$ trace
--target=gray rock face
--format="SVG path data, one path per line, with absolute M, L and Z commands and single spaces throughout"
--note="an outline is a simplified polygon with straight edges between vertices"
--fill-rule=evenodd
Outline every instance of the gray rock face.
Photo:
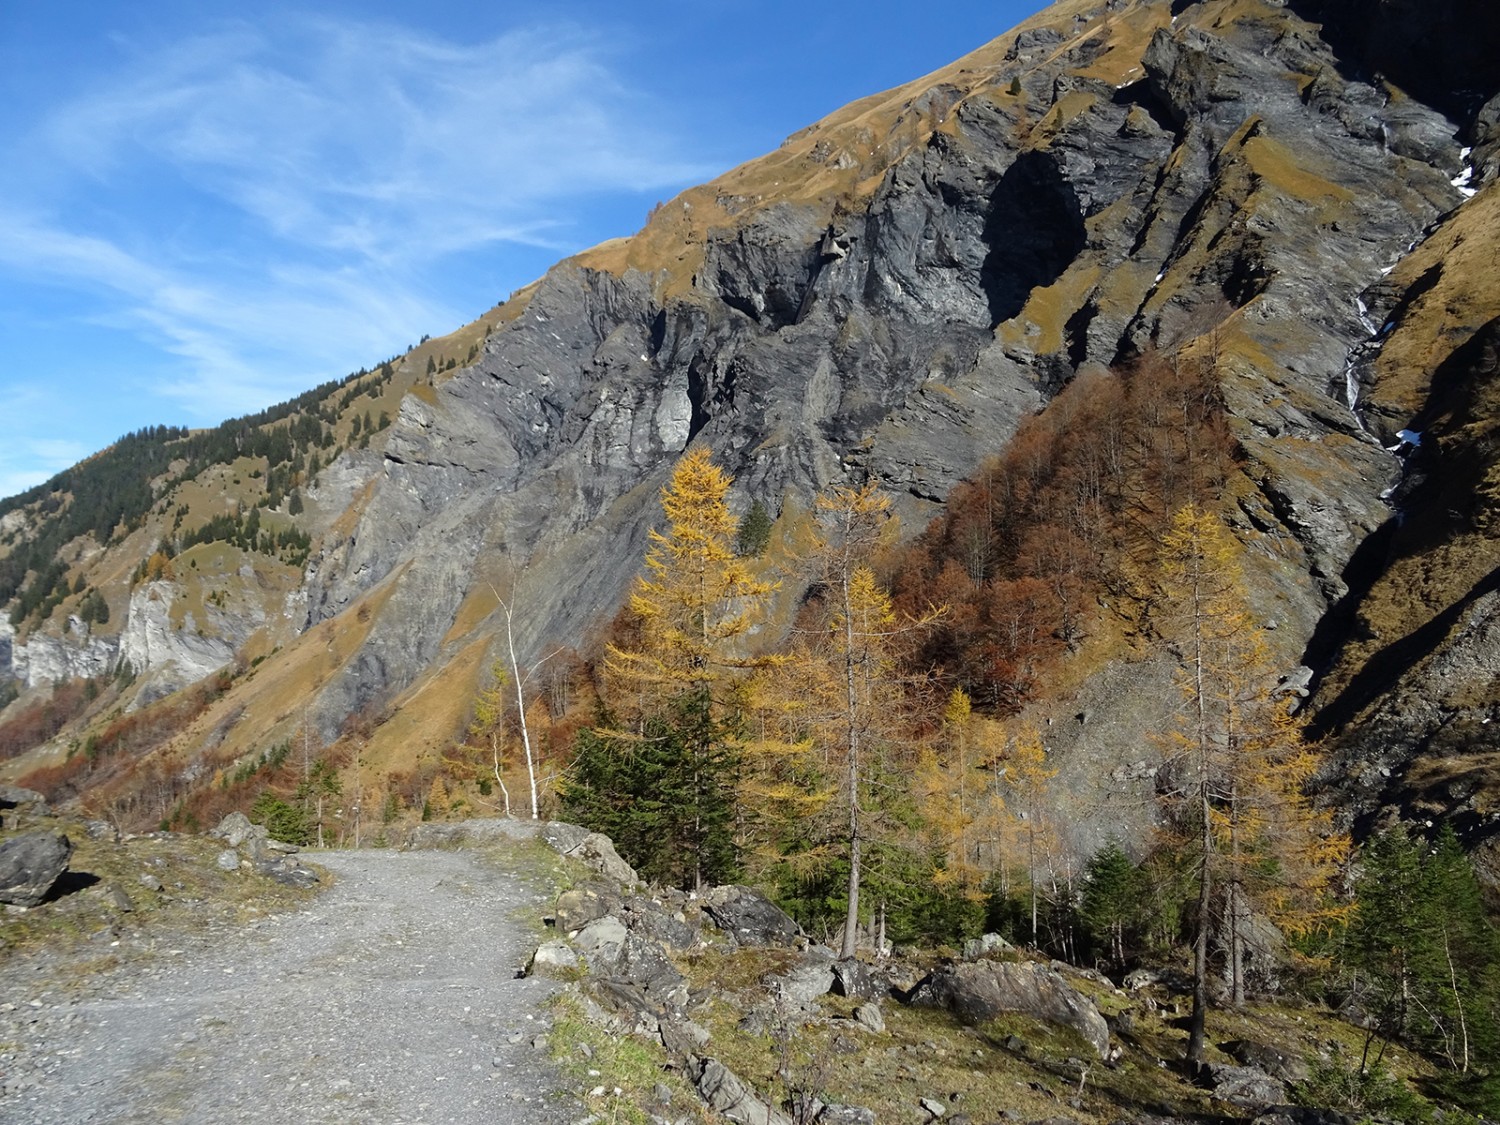
M 527 969 L 527 975 L 550 977 L 569 977 L 582 966 L 578 955 L 570 945 L 561 941 L 549 941 L 541 944 L 535 952 Z
M 680 911 L 674 911 L 661 903 L 641 895 L 628 897 L 620 906 L 617 913 L 632 931 L 657 942 L 670 950 L 687 950 L 699 942 L 699 929 L 686 921 Z
M 639 884 L 640 880 L 634 869 L 621 858 L 608 837 L 598 833 L 589 833 L 579 843 L 563 852 L 567 856 L 578 859 L 594 870 L 624 887 L 632 887 Z
M 962 954 L 964 960 L 975 960 L 998 953 L 1013 952 L 1014 946 L 1000 935 L 993 933 L 986 933 L 977 938 L 966 940 L 963 947 Z
M 238 848 L 253 838 L 263 840 L 269 836 L 265 827 L 253 824 L 243 812 L 234 812 L 225 816 L 209 834 L 211 837 L 222 840 L 231 848 Z
M 637 989 L 647 1000 L 659 1005 L 678 991 L 684 979 L 672 964 L 659 944 L 631 932 L 614 916 L 606 916 L 587 924 L 574 938 L 574 943 L 584 954 L 589 972 L 596 977 L 625 984 Z
M 731 936 L 741 945 L 754 946 L 793 944 L 801 935 L 801 930 L 792 919 L 757 891 L 747 887 L 731 885 L 713 888 L 703 900 L 703 908 L 717 926 Z
M 865 1000 L 873 999 L 882 995 L 885 990 L 883 984 L 878 981 L 863 962 L 851 958 L 838 961 L 834 964 L 832 990 L 835 994 L 850 998 Z
M 1221 1044 L 1221 1049 L 1242 1066 L 1255 1068 L 1284 1083 L 1304 1082 L 1308 1076 L 1308 1065 L 1303 1058 L 1290 1054 L 1270 1044 L 1251 1040 L 1234 1040 Z
M 1494 21 L 1479 0 L 1264 0 L 1222 14 L 1211 4 L 1111 0 L 1104 22 L 1043 16 L 971 65 L 812 128 L 807 152 L 791 142 L 768 163 L 683 194 L 619 254 L 607 248 L 562 262 L 509 308 L 473 364 L 407 395 L 381 449 L 345 452 L 309 492 L 329 529 L 279 613 L 302 610 L 301 629 L 334 620 L 376 589 L 353 656 L 318 684 L 306 714 L 329 742 L 350 715 L 386 705 L 452 658 L 463 605 L 485 583 L 529 563 L 517 641 L 523 661 L 558 644 L 575 644 L 616 607 L 638 567 L 669 465 L 689 444 L 706 444 L 736 481 L 733 504 L 803 502 L 827 484 L 874 479 L 894 494 L 906 528 L 922 527 L 946 492 L 1076 376 L 1224 330 L 1233 344 L 1217 357 L 1221 390 L 1242 455 L 1236 532 L 1263 545 L 1260 593 L 1277 610 L 1277 643 L 1292 660 L 1349 589 L 1350 563 L 1391 514 L 1383 496 L 1402 472 L 1384 445 L 1400 419 L 1372 400 L 1384 320 L 1408 298 L 1385 273 L 1466 197 L 1454 179 L 1494 177 L 1500 156 Z M 173 618 L 171 583 L 144 583 L 133 594 L 119 652 L 144 669 L 147 700 L 223 664 L 257 622 L 253 614 L 216 624 L 211 639 Z M 1458 727 L 1436 706 L 1372 717 L 1349 757 L 1374 772 L 1358 781 L 1359 800 L 1378 804 L 1384 778 L 1418 747 Z M 97 666 L 105 650 L 40 633 L 21 644 L 0 620 L 0 678 L 28 669 Z M 1494 674 L 1487 602 L 1472 637 L 1430 675 L 1477 683 Z M 1122 702 L 1101 709 L 1090 730 L 1124 730 Z M 1133 733 L 1088 750 L 1119 755 Z M 23 533 L 31 516 L 12 512 L 8 526 Z M 1425 667 L 1408 695 L 1423 699 Z
M 880 1008 L 876 1004 L 866 1003 L 858 1006 L 853 1016 L 859 1025 L 870 1032 L 878 1034 L 885 1032 L 885 1022 Z
M 73 678 L 88 678 L 107 675 L 113 671 L 119 658 L 118 638 L 113 636 L 96 636 L 80 622 L 59 636 L 45 632 L 33 633 L 23 642 L 17 641 L 15 629 L 6 618 L 0 617 L 0 679 L 13 678 L 25 686 L 34 688 Z
M 42 903 L 60 876 L 66 871 L 73 848 L 66 836 L 51 832 L 29 832 L 0 842 L 0 902 L 23 907 L 35 907 Z
M 1223 1064 L 1210 1064 L 1207 1069 L 1215 1096 L 1232 1104 L 1247 1108 L 1262 1108 L 1287 1104 L 1288 1099 L 1285 1085 L 1258 1068 L 1249 1066 L 1231 1066 Z
M 735 1074 L 716 1059 L 695 1057 L 688 1059 L 686 1073 L 706 1103 L 729 1119 L 747 1125 L 792 1125 L 792 1119 L 785 1113 L 771 1105 L 758 1095 Z
M 581 929 L 587 924 L 614 912 L 620 907 L 620 899 L 617 891 L 607 883 L 587 883 L 578 885 L 559 895 L 554 910 L 557 930 L 566 934 Z
M 383 453 L 339 470 L 368 472 L 369 493 L 356 522 L 327 540 L 308 566 L 307 624 L 332 618 L 380 583 L 390 589 L 357 659 L 323 688 L 313 715 L 328 735 L 348 713 L 401 692 L 432 664 L 470 586 L 500 557 L 533 560 L 522 654 L 575 638 L 617 604 L 641 557 L 657 487 L 685 445 L 706 442 L 736 481 L 735 503 L 806 497 L 828 483 L 872 476 L 894 492 L 910 527 L 1080 369 L 1112 363 L 1176 338 L 1208 309 L 1237 310 L 1235 325 L 1263 361 L 1226 360 L 1225 392 L 1261 496 L 1246 501 L 1268 534 L 1287 543 L 1285 636 L 1293 647 L 1343 591 L 1339 575 L 1360 541 L 1388 515 L 1380 497 L 1397 466 L 1350 409 L 1346 361 L 1371 339 L 1356 302 L 1436 217 L 1462 199 L 1450 182 L 1461 150 L 1445 112 L 1354 79 L 1297 4 L 1214 24 L 1191 5 L 1154 35 L 1141 66 L 1118 87 L 1083 72 L 1093 55 L 1064 25 L 1031 28 L 1010 43 L 988 80 L 938 87 L 912 102 L 919 140 L 894 146 L 867 175 L 875 190 L 816 206 L 703 191 L 673 206 L 720 206 L 726 213 L 683 252 L 702 256 L 692 277 L 674 290 L 648 269 L 601 268 L 588 254 L 553 269 L 469 368 L 405 401 Z M 1154 6 L 1127 4 L 1119 20 L 1155 20 Z M 855 160 L 830 130 L 828 161 Z M 824 174 L 811 163 L 787 168 L 788 177 Z M 1025 105 L 1002 95 L 1015 79 Z M 1025 140 L 1045 120 L 1045 144 Z
M 814 946 L 803 952 L 788 970 L 768 977 L 764 982 L 771 996 L 784 1006 L 803 1008 L 811 1005 L 819 998 L 829 993 L 833 987 L 835 955 L 832 950 L 821 946 Z
M 970 1023 L 980 1023 L 1008 1012 L 1019 1012 L 1039 1020 L 1074 1028 L 1102 1058 L 1107 1057 L 1109 1046 L 1108 1026 L 1094 1004 L 1068 985 L 1055 971 L 1034 963 L 980 962 L 945 965 L 921 980 L 908 998 L 913 1005 L 944 1008 Z

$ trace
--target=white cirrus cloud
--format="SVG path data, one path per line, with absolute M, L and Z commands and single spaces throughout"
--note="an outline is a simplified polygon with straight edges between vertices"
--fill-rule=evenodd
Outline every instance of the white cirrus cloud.
M 261 406 L 394 352 L 426 333 L 452 328 L 502 293 L 455 297 L 444 273 L 450 262 L 514 245 L 565 253 L 591 238 L 562 217 L 609 193 L 661 193 L 711 174 L 661 122 L 667 114 L 628 83 L 602 37 L 574 27 L 531 28 L 473 42 L 450 42 L 388 23 L 269 16 L 148 48 L 127 44 L 123 67 L 96 76 L 86 92 L 44 113 L 21 140 L 25 170 L 0 174 L 0 281 L 76 294 L 77 321 L 127 332 L 159 354 L 162 363 L 136 373 L 135 393 L 166 396 L 205 423 Z M 0 467 L 0 490 L 37 471 Z

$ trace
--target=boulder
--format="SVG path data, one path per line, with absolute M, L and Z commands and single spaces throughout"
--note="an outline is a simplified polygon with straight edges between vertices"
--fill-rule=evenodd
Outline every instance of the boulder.
M 767 976 L 763 982 L 770 993 L 780 1003 L 796 1008 L 805 1008 L 830 991 L 835 979 L 834 968 L 835 956 L 832 950 L 822 946 L 813 946 L 798 956 L 797 960 L 784 972 Z
M 580 826 L 560 821 L 551 821 L 542 825 L 540 832 L 542 839 L 554 850 L 560 854 L 566 855 L 581 844 L 591 834 L 589 830 Z
M 914 1005 L 945 1008 L 967 1022 L 977 1024 L 1014 1011 L 1042 1021 L 1074 1028 L 1103 1059 L 1108 1056 L 1109 1040 L 1107 1024 L 1093 1003 L 1066 983 L 1058 973 L 1046 967 L 1030 962 L 981 961 L 944 965 L 917 983 L 907 1000 Z
M 243 812 L 234 812 L 225 816 L 214 829 L 209 832 L 210 837 L 222 840 L 231 848 L 239 848 L 248 841 L 257 839 L 264 840 L 270 835 L 264 826 L 253 824 Z
M 967 940 L 963 946 L 962 955 L 964 960 L 971 961 L 998 953 L 1014 952 L 1015 947 L 998 933 L 985 933 L 979 937 Z
M 729 885 L 712 888 L 703 900 L 703 909 L 717 926 L 743 946 L 793 945 L 802 935 L 800 928 L 789 916 L 760 893 L 748 887 Z
M 680 950 L 692 948 L 699 942 L 699 929 L 687 922 L 681 911 L 673 909 L 654 899 L 638 895 L 627 898 L 620 904 L 617 915 L 631 931 L 658 942 L 668 949 Z
M 660 945 L 649 939 L 633 934 L 628 934 L 614 968 L 615 975 L 641 989 L 648 998 L 659 1003 L 677 1004 L 685 1001 L 684 978 L 672 963 Z
M 586 994 L 598 1002 L 593 1006 L 598 1010 L 588 1017 L 598 1025 L 644 1036 L 660 1036 L 662 1010 L 644 995 L 641 989 L 623 980 L 595 978 L 585 982 Z
M 876 1004 L 870 1003 L 859 1004 L 854 1013 L 854 1019 L 858 1025 L 868 1031 L 878 1034 L 885 1032 L 885 1022 L 881 1010 Z
M 706 1047 L 710 1039 L 710 1033 L 700 1025 L 689 1019 L 673 1017 L 662 1017 L 659 1022 L 659 1033 L 664 1048 L 672 1059 L 682 1060 L 696 1054 Z
M 7 784 L 0 784 L 0 813 L 15 810 L 27 812 L 36 817 L 46 817 L 51 815 L 50 807 L 43 794 L 34 790 Z
M 559 932 L 570 933 L 580 930 L 589 923 L 614 913 L 620 905 L 620 896 L 612 885 L 604 882 L 591 880 L 580 884 L 562 893 L 558 898 L 554 908 L 555 924 Z
M 947 1115 L 947 1107 L 943 1102 L 927 1097 L 920 1097 L 919 1104 L 922 1110 L 933 1120 L 941 1119 Z
M 654 1002 L 676 997 L 684 978 L 671 963 L 662 947 L 649 939 L 630 933 L 620 921 L 611 915 L 589 922 L 573 939 L 578 948 L 584 952 L 591 975 L 603 979 L 628 983 Z
M 791 1117 L 761 1097 L 730 1070 L 716 1059 L 693 1056 L 688 1059 L 686 1073 L 708 1105 L 733 1121 L 748 1125 L 793 1125 Z
M 619 856 L 611 840 L 601 833 L 592 832 L 562 854 L 579 860 L 595 871 L 627 887 L 633 887 L 642 882 L 634 869 Z
M 551 977 L 569 977 L 580 968 L 580 961 L 578 953 L 564 941 L 549 941 L 541 944 L 535 952 L 526 970 L 526 976 Z
M 872 973 L 867 965 L 853 958 L 836 961 L 833 967 L 834 977 L 832 991 L 837 995 L 853 999 L 866 1000 L 878 998 L 885 990 Z
M 602 976 L 618 957 L 627 935 L 624 925 L 611 915 L 590 921 L 572 937 L 575 944 L 587 957 L 591 971 Z
M 816 1125 L 876 1125 L 876 1116 L 873 1110 L 865 1107 L 836 1104 L 826 1104 L 819 1112 L 815 1119 Z
M 1286 1088 L 1282 1083 L 1255 1067 L 1210 1063 L 1205 1069 L 1215 1097 L 1244 1108 L 1263 1109 L 1286 1104 L 1288 1100 Z
M 67 869 L 73 846 L 68 838 L 60 833 L 37 831 L 13 837 L 0 844 L 0 903 L 32 908 L 42 903 L 59 878 Z
M 1285 1083 L 1297 1083 L 1306 1081 L 1309 1075 L 1308 1065 L 1302 1056 L 1289 1053 L 1274 1045 L 1252 1040 L 1233 1040 L 1221 1044 L 1221 1049 L 1242 1066 L 1257 1068 L 1273 1078 Z

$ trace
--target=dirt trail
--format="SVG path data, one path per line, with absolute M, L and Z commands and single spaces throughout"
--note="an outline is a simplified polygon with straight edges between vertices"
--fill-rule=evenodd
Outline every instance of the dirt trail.
M 262 920 L 215 944 L 118 968 L 87 982 L 78 999 L 31 1001 L 25 980 L 5 982 L 5 998 L 18 1006 L 0 1031 L 14 1068 L 28 1062 L 36 1082 L 0 1098 L 0 1121 L 41 1125 L 87 1123 L 257 1123 L 314 1122 L 413 1123 L 486 1122 L 561 1125 L 587 1116 L 575 1099 L 560 1092 L 559 1078 L 533 1040 L 546 1030 L 546 981 L 516 978 L 536 939 L 516 912 L 541 903 L 543 894 L 514 873 L 473 852 L 429 851 L 319 852 L 315 860 L 335 874 L 339 883 L 300 912 Z

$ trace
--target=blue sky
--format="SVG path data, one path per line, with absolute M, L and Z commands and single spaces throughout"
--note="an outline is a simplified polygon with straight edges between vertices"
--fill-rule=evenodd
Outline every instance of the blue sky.
M 0 497 L 25 489 L 144 424 L 206 425 L 280 401 L 467 322 L 571 252 L 639 228 L 652 204 L 756 155 L 844 103 L 930 72 L 1000 34 L 1043 5 L 1040 0 L 951 1 L 935 11 L 904 3 L 594 3 L 264 3 L 0 0 Z

